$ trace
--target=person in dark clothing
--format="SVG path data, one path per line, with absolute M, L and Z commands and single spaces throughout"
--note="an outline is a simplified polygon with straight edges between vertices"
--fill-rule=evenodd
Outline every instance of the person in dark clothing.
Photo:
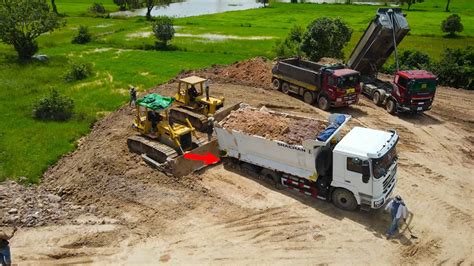
M 134 87 L 132 87 L 129 91 L 130 95 L 130 99 L 129 106 L 132 106 L 133 103 L 133 106 L 135 106 L 137 98 L 137 93 Z
M 210 100 L 209 93 L 209 85 L 207 80 L 205 83 L 205 90 L 206 100 L 208 101 Z
M 157 125 L 160 120 L 160 118 L 159 116 L 155 111 L 149 110 L 147 114 L 148 117 L 147 118 L 150 122 L 151 120 L 152 127 L 152 131 L 155 132 L 156 132 Z
M 9 241 L 14 235 L 17 230 L 15 226 L 11 234 L 7 234 L 4 230 L 0 230 L 0 264 L 10 266 L 11 264 L 11 256 L 10 252 Z
M 193 85 L 188 89 L 188 93 L 190 97 L 191 101 L 195 101 L 194 100 L 198 95 L 198 93 L 194 85 Z

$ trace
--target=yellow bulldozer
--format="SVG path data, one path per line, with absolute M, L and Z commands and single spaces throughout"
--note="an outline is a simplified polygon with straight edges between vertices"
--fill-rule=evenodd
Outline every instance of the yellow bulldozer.
M 188 119 L 185 119 L 185 125 L 180 123 L 172 122 L 169 118 L 169 109 L 174 101 L 172 97 L 164 97 L 160 95 L 152 93 L 136 101 L 136 114 L 131 127 L 141 134 L 129 137 L 127 141 L 130 149 L 135 152 L 141 154 L 158 163 L 164 163 L 177 157 L 187 151 L 189 151 L 199 146 L 199 142 L 193 141 L 193 136 L 198 140 L 195 130 Z
M 179 79 L 177 91 L 175 97 L 177 106 L 170 110 L 170 116 L 172 120 L 180 122 L 185 122 L 187 118 L 195 128 L 200 131 L 203 131 L 207 129 L 207 121 L 208 117 L 213 116 L 224 106 L 224 97 L 213 97 L 209 95 L 209 88 L 207 79 L 195 76 Z

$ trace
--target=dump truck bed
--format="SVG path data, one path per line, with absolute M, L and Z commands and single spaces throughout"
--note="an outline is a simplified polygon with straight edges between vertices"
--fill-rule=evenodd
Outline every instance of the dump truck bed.
M 218 140 L 219 150 L 224 151 L 226 155 L 249 163 L 288 174 L 308 179 L 316 178 L 316 169 L 315 158 L 322 148 L 328 146 L 332 138 L 339 138 L 339 132 L 351 117 L 346 114 L 344 123 L 339 126 L 325 141 L 320 141 L 316 140 L 316 136 L 312 139 L 306 139 L 299 145 L 291 145 L 282 141 L 266 138 L 261 136 L 248 134 L 240 131 L 225 127 L 225 119 L 216 125 L 215 130 Z M 296 119 L 313 119 L 300 116 L 284 113 L 268 111 L 276 116 L 294 117 Z M 247 108 L 256 109 L 242 104 L 240 108 Z
M 320 88 L 321 82 L 321 75 L 320 71 L 323 66 L 314 62 L 309 61 L 296 58 L 287 59 L 281 60 L 276 64 L 272 70 L 273 75 L 279 76 L 281 78 L 287 78 L 315 86 Z
M 406 19 L 400 8 L 381 8 L 377 10 L 377 14 L 368 27 L 354 49 L 348 61 L 348 66 L 353 69 L 358 71 L 363 75 L 372 76 L 376 75 L 391 54 L 395 50 L 391 16 L 389 11 L 393 10 L 393 19 L 395 26 L 395 41 L 397 45 L 400 43 L 410 30 Z

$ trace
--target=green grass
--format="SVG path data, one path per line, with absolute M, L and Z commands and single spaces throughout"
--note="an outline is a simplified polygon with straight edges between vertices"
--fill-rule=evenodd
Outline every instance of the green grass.
M 344 51 L 347 57 L 378 8 L 373 6 L 298 4 L 273 4 L 268 8 L 176 19 L 175 24 L 179 26 L 177 33 L 200 34 L 208 33 L 241 36 L 273 36 L 272 40 L 238 40 L 210 41 L 187 37 L 177 37 L 170 43 L 179 49 L 172 51 L 146 51 L 140 49 L 155 42 L 153 36 L 142 38 L 131 38 L 130 34 L 151 31 L 151 25 L 142 18 L 118 19 L 94 18 L 86 11 L 96 0 L 56 0 L 60 14 L 65 12 L 67 24 L 64 28 L 38 38 L 41 54 L 47 54 L 50 58 L 49 62 L 22 64 L 16 63 L 14 50 L 9 46 L 0 43 L 0 120 L 0 180 L 25 176 L 32 182 L 38 182 L 43 171 L 63 154 L 73 150 L 79 137 L 89 132 L 91 124 L 107 112 L 113 111 L 127 101 L 128 86 L 133 85 L 143 90 L 168 80 L 183 70 L 200 68 L 216 64 L 225 64 L 256 56 L 274 57 L 272 49 L 277 39 L 284 38 L 294 24 L 306 25 L 315 18 L 324 16 L 341 17 L 354 29 L 353 37 Z M 474 41 L 474 5 L 468 0 L 457 0 L 452 3 L 451 10 L 461 15 L 465 29 L 460 38 L 452 39 L 444 38 L 439 25 L 448 14 L 444 10 L 445 0 L 427 0 L 425 4 L 414 4 L 411 11 L 405 11 L 412 30 L 401 45 L 400 49 L 420 49 L 437 59 L 445 47 L 464 47 Z M 53 88 L 73 98 L 76 106 L 76 115 L 69 122 L 43 122 L 32 119 L 32 106 L 34 101 L 47 94 Z M 95 74 L 82 82 L 67 83 L 63 80 L 71 62 L 92 62 Z M 80 25 L 88 25 L 95 39 L 87 45 L 74 45 L 69 43 Z M 108 11 L 114 11 L 118 8 L 109 0 L 103 2 Z

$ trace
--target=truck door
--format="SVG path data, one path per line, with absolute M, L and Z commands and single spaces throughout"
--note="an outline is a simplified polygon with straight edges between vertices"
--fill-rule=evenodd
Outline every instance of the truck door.
M 350 184 L 356 188 L 357 188 L 359 192 L 371 196 L 372 194 L 372 184 L 370 174 L 369 160 L 363 160 L 359 158 L 355 157 L 346 157 L 346 177 L 345 182 Z

